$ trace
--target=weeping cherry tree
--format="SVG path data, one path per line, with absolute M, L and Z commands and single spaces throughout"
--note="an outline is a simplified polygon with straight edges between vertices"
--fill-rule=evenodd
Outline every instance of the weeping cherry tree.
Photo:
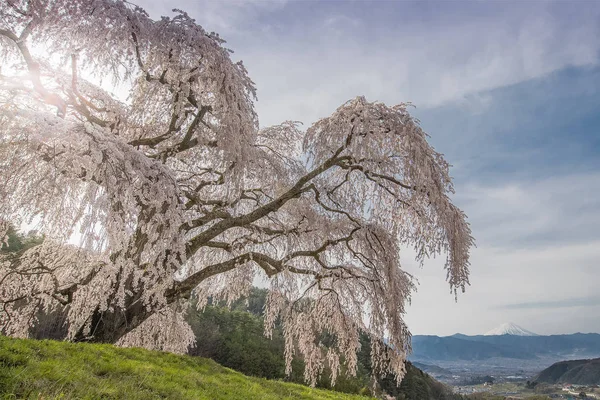
M 257 281 L 270 290 L 265 308 L 265 334 L 269 337 L 276 322 L 283 325 L 288 372 L 295 353 L 305 359 L 305 378 L 313 384 L 327 364 L 334 382 L 343 362 L 350 373 L 355 371 L 361 331 L 371 336 L 373 370 L 402 376 L 411 337 L 403 318 L 415 282 L 400 266 L 400 250 L 413 248 L 419 262 L 437 254 L 445 254 L 448 285 L 454 294 L 468 286 L 469 251 L 474 242 L 464 213 L 451 203 L 452 185 L 447 161 L 426 142 L 428 137 L 402 103 L 392 107 L 358 97 L 340 106 L 332 115 L 303 130 L 293 121 L 260 130 L 254 109 L 255 87 L 242 63 L 233 61 L 221 38 L 201 27 L 183 11 L 175 10 L 173 16 L 154 21 L 143 9 L 123 0 L 5 0 L 0 3 L 0 237 L 5 239 L 8 227 L 34 225 L 45 238 L 41 244 L 17 253 L 0 253 L 0 329 L 7 335 L 26 337 L 39 314 L 60 308 L 67 311 L 68 338 L 183 352 L 196 340 L 183 315 L 191 297 L 202 307 L 211 299 L 231 302 L 247 294 Z M 335 339 L 327 347 L 321 342 L 323 332 Z

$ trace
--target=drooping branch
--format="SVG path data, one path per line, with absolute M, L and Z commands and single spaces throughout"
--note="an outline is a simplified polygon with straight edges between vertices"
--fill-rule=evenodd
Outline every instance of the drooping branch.
M 299 179 L 290 189 L 277 198 L 245 215 L 224 219 L 220 221 L 196 236 L 189 242 L 188 249 L 188 257 L 192 255 L 202 246 L 208 241 L 216 237 L 225 231 L 234 227 L 244 226 L 253 223 L 271 213 L 278 210 L 290 200 L 296 198 L 311 188 L 304 187 L 310 181 L 334 166 L 342 159 L 338 157 L 345 147 L 340 147 L 331 158 Z

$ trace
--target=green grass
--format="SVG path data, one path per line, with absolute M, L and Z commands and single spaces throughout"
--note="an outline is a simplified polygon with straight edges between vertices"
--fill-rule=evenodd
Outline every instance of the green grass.
M 331 391 L 315 389 L 300 385 L 245 376 L 207 359 L 139 349 L 127 349 L 101 344 L 73 343 L 45 340 L 41 341 L 16 339 L 0 336 L 0 399 L 208 399 L 366 399 L 361 397 Z

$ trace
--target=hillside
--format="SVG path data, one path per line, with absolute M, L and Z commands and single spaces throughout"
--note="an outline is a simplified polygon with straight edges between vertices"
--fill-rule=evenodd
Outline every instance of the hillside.
M 583 360 L 562 361 L 554 364 L 541 372 L 536 379 L 538 382 L 555 383 L 566 383 L 584 385 L 595 385 L 600 384 L 600 358 Z
M 82 399 L 102 398 L 107 399 L 150 399 L 157 398 L 182 399 L 366 399 L 361 396 L 310 388 L 301 385 L 250 377 L 221 366 L 214 361 L 198 357 L 182 356 L 139 349 L 125 349 L 107 345 L 14 339 L 0 336 L 0 399 L 12 399 L 16 398 L 35 399 L 43 398 Z
M 412 365 L 419 369 L 432 375 L 450 375 L 453 373 L 452 372 L 446 369 L 440 367 L 436 365 L 431 365 L 423 363 L 417 362 L 413 362 Z

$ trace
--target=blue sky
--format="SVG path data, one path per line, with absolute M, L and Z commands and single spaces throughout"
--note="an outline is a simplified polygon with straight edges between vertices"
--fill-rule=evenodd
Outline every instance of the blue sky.
M 262 127 L 288 120 L 301 120 L 306 126 L 332 112 L 345 101 L 359 95 L 390 104 L 410 101 L 417 107 L 413 114 L 419 117 L 434 146 L 454 165 L 456 200 L 469 217 L 478 244 L 472 255 L 472 285 L 455 303 L 445 282 L 441 259 L 431 260 L 420 270 L 406 253 L 404 264 L 421 282 L 406 317 L 413 334 L 480 334 L 508 320 L 540 334 L 583 332 L 600 332 L 600 92 L 600 1 L 436 1 L 296 1 L 274 0 L 230 1 L 140 0 L 153 17 L 168 14 L 172 8 L 184 9 L 209 31 L 217 31 L 234 51 L 233 58 L 243 60 L 258 88 L 257 108 Z

